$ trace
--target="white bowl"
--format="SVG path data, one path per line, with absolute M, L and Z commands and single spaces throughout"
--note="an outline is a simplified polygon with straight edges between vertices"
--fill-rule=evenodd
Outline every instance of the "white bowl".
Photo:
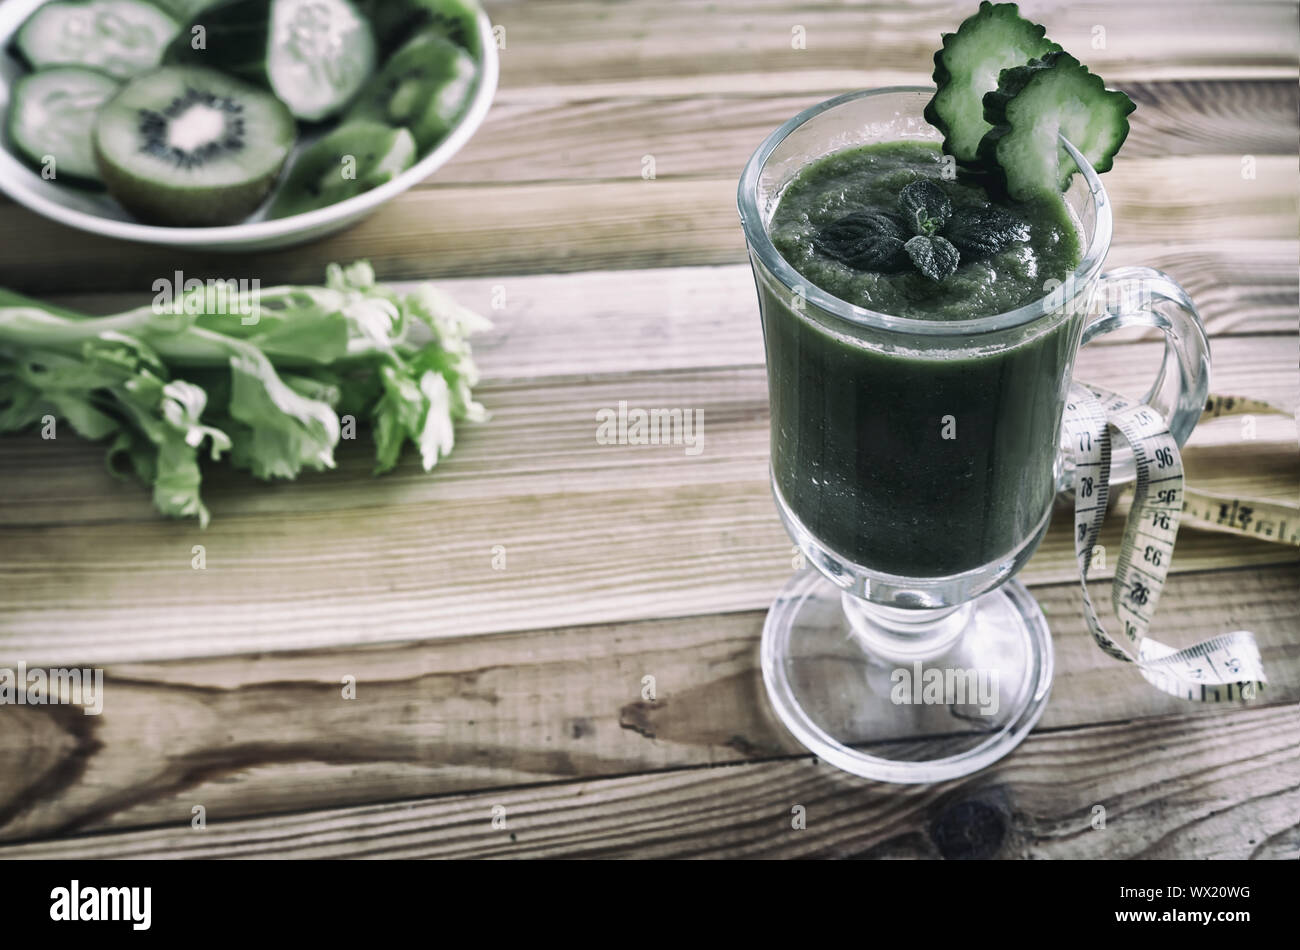
M 42 179 L 30 166 L 11 152 L 9 141 L 0 142 L 0 190 L 38 214 L 72 227 L 113 238 L 171 246 L 222 251 L 244 251 L 282 247 L 311 240 L 345 228 L 376 210 L 380 205 L 433 174 L 463 146 L 483 122 L 490 107 L 498 81 L 499 61 L 489 19 L 480 11 L 479 26 L 481 52 L 477 90 L 459 123 L 436 148 L 394 179 L 371 190 L 328 207 L 289 217 L 267 220 L 263 216 L 275 194 L 248 221 L 235 225 L 204 228 L 185 228 L 148 225 L 137 222 L 105 192 L 83 189 Z M 0 50 L 6 50 L 19 27 L 44 0 L 3 0 L 0 4 Z M 0 116 L 7 116 L 11 84 L 26 71 L 10 52 L 0 52 Z M 325 133 L 319 132 L 302 136 L 295 151 L 303 149 Z

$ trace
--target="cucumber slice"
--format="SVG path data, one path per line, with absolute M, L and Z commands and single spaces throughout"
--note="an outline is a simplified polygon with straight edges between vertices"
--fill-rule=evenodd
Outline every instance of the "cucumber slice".
M 978 12 L 964 21 L 955 33 L 943 34 L 943 48 L 935 53 L 933 78 L 938 89 L 924 111 L 925 118 L 944 134 L 944 151 L 964 163 L 977 162 L 979 144 L 990 128 L 984 117 L 983 101 L 985 94 L 997 88 L 1000 73 L 1004 69 L 1025 64 L 1062 47 L 1045 38 L 1045 28 L 1022 18 L 1015 3 L 992 4 L 986 1 L 980 4 Z
M 105 74 L 81 67 L 68 66 L 49 68 L 23 77 L 15 84 L 9 112 L 8 130 L 10 138 L 19 152 L 53 180 L 69 178 L 84 182 L 101 182 L 95 159 L 92 136 L 96 113 L 118 91 L 119 83 Z
M 1128 116 L 1137 107 L 1125 93 L 1105 89 L 1103 81 L 1066 52 L 1058 51 L 1025 65 L 1003 71 L 997 90 L 984 97 L 985 116 L 991 127 L 979 145 L 980 160 L 999 169 L 1009 195 L 1022 201 L 1040 194 L 1064 192 L 1077 168 L 1073 159 L 1059 143 L 1058 132 L 1079 150 L 1098 173 L 1108 171 L 1129 130 Z
M 272 91 L 287 104 L 296 117 L 314 121 L 333 115 L 345 107 L 375 70 L 376 47 L 371 26 L 348 0 L 278 0 L 272 4 L 272 43 L 267 54 L 267 68 Z
M 98 69 L 119 80 L 124 80 L 157 66 L 166 48 L 179 29 L 179 23 L 152 3 L 141 0 L 68 0 L 40 6 L 21 26 L 15 38 L 15 48 L 33 69 L 56 65 L 76 65 Z
M 371 26 L 349 0 L 228 0 L 201 11 L 181 32 L 167 52 L 168 62 L 215 68 L 267 88 L 286 104 L 296 118 L 313 122 L 329 118 L 342 110 L 374 72 L 377 48 Z M 201 35 L 202 46 L 194 48 Z

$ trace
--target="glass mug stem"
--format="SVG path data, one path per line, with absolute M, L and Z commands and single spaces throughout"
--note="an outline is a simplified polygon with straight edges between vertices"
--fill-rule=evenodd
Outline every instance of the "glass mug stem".
M 932 659 L 944 655 L 964 633 L 970 618 L 973 601 L 946 608 L 902 608 L 876 604 L 845 591 L 841 595 L 841 604 L 856 639 L 866 653 L 880 662 L 902 663 Z

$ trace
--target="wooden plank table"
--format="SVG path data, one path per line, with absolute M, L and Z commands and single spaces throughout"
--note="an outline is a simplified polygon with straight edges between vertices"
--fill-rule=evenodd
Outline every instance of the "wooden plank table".
M 0 856 L 701 856 L 1292 857 L 1300 853 L 1300 555 L 1295 548 L 1185 527 L 1155 632 L 1175 645 L 1244 627 L 1257 633 L 1272 680 L 1265 698 L 1247 708 L 1195 707 L 1156 692 L 1095 648 L 1084 627 L 1066 517 L 1060 517 L 1022 576 L 1048 613 L 1058 667 L 1049 710 L 1022 748 L 993 768 L 956 783 L 902 788 L 856 780 L 810 758 L 779 725 L 766 704 L 756 660 L 764 610 L 792 569 L 792 551 L 767 492 L 767 399 L 756 303 L 733 201 L 738 170 L 766 132 L 805 106 L 847 89 L 926 80 L 934 45 L 974 4 L 810 5 L 770 0 L 672 4 L 493 0 L 489 13 L 504 32 L 501 93 L 483 129 L 447 168 L 356 228 L 313 245 L 265 254 L 216 256 L 117 243 L 61 228 L 9 203 L 0 204 L 0 285 L 103 312 L 146 300 L 157 275 L 259 278 L 266 284 L 320 281 L 326 262 L 369 257 L 383 280 L 434 279 L 496 324 L 477 344 L 491 422 L 462 429 L 454 456 L 427 476 L 409 456 L 391 476 L 372 479 L 366 445 L 344 446 L 337 471 L 270 486 L 221 470 L 204 487 L 215 520 L 208 530 L 155 516 L 146 493 L 108 478 L 99 445 L 27 435 L 0 440 L 0 665 L 99 665 L 107 671 L 104 715 L 57 706 L 0 706 Z M 1193 292 L 1212 335 L 1215 390 L 1298 404 L 1297 5 L 1293 2 L 1025 2 L 1025 11 L 1139 103 L 1129 143 L 1107 182 L 1117 213 L 1111 266 L 1142 262 L 1170 272 Z M 1190 482 L 1205 489 L 1295 499 L 1300 476 L 1294 420 L 1261 416 L 1250 440 L 1237 418 L 1203 424 L 1186 451 Z M 705 451 L 597 444 L 595 412 L 619 403 L 703 410 Z M 1080 355 L 1080 377 L 1130 391 L 1153 370 L 1161 345 L 1148 337 L 1100 342 Z M 1102 542 L 1118 551 L 1121 518 L 1112 516 Z M 791 831 L 792 805 L 806 806 L 807 830 Z M 1108 814 L 1105 831 L 1090 828 L 1095 805 Z M 655 677 L 657 698 L 642 698 L 643 676 Z M 356 699 L 342 699 L 343 678 L 356 677 Z M 190 829 L 199 804 L 208 828 Z

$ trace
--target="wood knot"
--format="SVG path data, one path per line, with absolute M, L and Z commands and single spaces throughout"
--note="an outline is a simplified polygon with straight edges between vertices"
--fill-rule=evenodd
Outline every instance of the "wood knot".
M 934 819 L 930 827 L 930 837 L 944 859 L 983 859 L 991 857 L 1000 850 L 1007 834 L 1007 822 L 1004 813 L 994 806 L 980 800 L 965 800 L 949 806 Z
M 651 720 L 652 714 L 662 707 L 662 703 L 638 701 L 623 706 L 620 712 L 620 719 L 619 724 L 621 728 L 635 732 L 649 739 L 655 739 L 655 732 Z

